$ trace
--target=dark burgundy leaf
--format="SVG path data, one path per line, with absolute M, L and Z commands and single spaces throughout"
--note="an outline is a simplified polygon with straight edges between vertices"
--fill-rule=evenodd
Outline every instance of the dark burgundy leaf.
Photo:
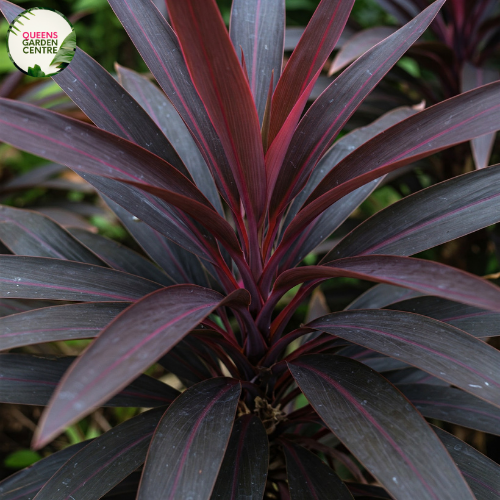
M 234 211 L 239 211 L 239 196 L 231 169 L 214 127 L 189 75 L 176 35 L 165 19 L 149 0 L 108 0 L 111 6 L 135 45 L 145 62 L 189 129 L 214 177 L 222 194 Z
M 145 279 L 118 271 L 102 267 L 76 262 L 37 257 L 32 257 L 0 255 L 0 298 L 9 298 L 42 299 L 73 301 L 93 301 L 108 302 L 119 301 L 132 302 L 156 290 L 161 289 L 161 285 Z
M 422 316 L 398 311 L 378 310 L 356 310 L 331 314 L 318 319 L 306 326 L 331 334 L 417 367 L 470 393 L 495 405 L 500 407 L 500 352 L 487 344 L 447 324 Z M 474 357 L 469 356 L 471 352 L 475 353 Z
M 321 69 L 337 43 L 346 23 L 355 0 L 322 0 L 318 6 L 313 16 L 301 37 L 279 80 L 273 97 L 271 119 L 269 135 L 269 145 L 274 140 L 294 106 L 300 99 L 303 93 L 317 78 Z
M 309 355 L 289 364 L 292 374 L 305 395 L 321 418 L 332 431 L 356 457 L 378 480 L 389 493 L 396 498 L 405 499 L 411 498 L 441 500 L 474 499 L 472 494 L 444 448 L 425 421 L 403 396 L 379 374 L 360 363 L 350 359 L 331 355 Z
M 162 234 L 140 220 L 118 204 L 105 197 L 106 202 L 119 218 L 129 232 L 143 249 L 161 268 L 165 270 L 169 277 L 177 283 L 193 283 L 202 286 L 208 286 L 204 270 L 197 256 L 186 250 L 167 238 Z M 208 266 L 208 261 L 204 263 Z
M 266 483 L 269 460 L 269 445 L 267 435 L 261 420 L 255 416 L 245 415 L 235 421 L 227 449 L 210 500 L 237 500 L 241 499 L 250 500 L 262 500 Z
M 500 314 L 482 309 L 464 305 L 459 303 L 436 297 L 419 297 L 394 303 L 387 307 L 390 309 L 410 312 L 430 317 L 449 324 L 479 338 L 492 337 L 500 336 L 500 331 L 498 327 L 500 319 Z
M 49 307 L 58 304 L 51 301 L 31 300 L 0 299 L 0 318 L 14 314 L 41 308 L 45 307 Z
M 36 168 L 14 178 L 9 181 L 5 182 L 0 185 L 0 193 L 5 193 L 18 190 L 32 188 L 38 185 L 43 184 L 55 175 L 67 170 L 63 165 L 54 164 L 50 163 Z
M 318 457 L 302 447 L 289 442 L 283 442 L 283 448 L 286 459 L 287 474 L 290 491 L 291 500 L 315 500 L 331 498 L 337 500 L 348 500 L 353 498 L 350 492 L 333 470 L 329 467 Z
M 144 463 L 150 442 L 156 427 L 166 408 L 158 408 L 141 414 L 117 426 L 95 439 L 82 450 L 69 459 L 50 479 L 37 495 L 35 500 L 68 500 L 75 497 L 81 500 L 94 500 L 100 498 L 140 466 Z
M 225 378 L 215 378 L 196 385 L 186 391 L 169 407 L 155 432 L 145 465 L 137 500 L 150 500 L 154 498 L 168 498 L 172 500 L 185 500 L 189 498 L 200 500 L 209 500 L 211 496 L 230 436 L 241 390 L 240 384 L 236 380 Z
M 116 65 L 117 72 L 122 85 L 145 110 L 163 132 L 183 161 L 200 191 L 206 196 L 221 215 L 223 214 L 220 198 L 212 176 L 203 157 L 185 124 L 175 108 L 162 91 L 148 79 L 129 69 Z
M 417 113 L 416 109 L 408 107 L 403 107 L 388 113 L 368 126 L 353 131 L 336 142 L 315 167 L 305 187 L 296 197 L 288 210 L 282 232 L 288 226 L 298 212 L 301 206 L 308 196 L 325 176 L 331 170 L 344 158 L 356 148 L 382 131 L 407 117 Z M 381 182 L 381 178 L 359 188 L 334 204 L 326 210 L 306 229 L 292 246 L 285 259 L 284 269 L 293 267 L 318 245 L 334 232 L 344 221 Z
M 500 435 L 500 410 L 489 404 L 456 388 L 442 386 L 422 384 L 398 384 L 397 387 L 411 402 L 423 416 L 455 424 L 493 434 Z
M 430 23 L 445 1 L 437 0 L 409 23 L 366 53 L 340 75 L 318 98 L 303 117 L 295 132 L 274 190 L 271 207 L 272 213 L 281 212 L 286 204 L 300 192 L 317 162 L 326 151 L 347 121 L 364 99 L 406 51 L 420 36 Z M 320 185 L 333 174 L 332 171 Z
M 111 303 L 90 303 L 74 304 L 40 308 L 30 311 L 12 314 L 0 319 L 0 350 L 6 350 L 18 347 L 40 343 L 96 337 L 101 330 L 113 319 L 129 305 L 122 302 Z
M 49 441 L 66 426 L 88 414 L 92 408 L 107 400 L 123 388 L 167 352 L 206 317 L 222 305 L 244 308 L 249 305 L 249 293 L 245 290 L 238 290 L 226 297 L 214 291 L 191 285 L 176 285 L 151 294 L 129 307 L 104 329 L 97 338 L 73 365 L 58 388 L 52 399 L 49 407 L 42 417 L 41 427 L 36 438 L 36 445 L 41 446 Z
M 112 268 L 148 279 L 167 286 L 175 283 L 157 267 L 152 263 L 140 255 L 126 247 L 112 240 L 94 233 L 78 228 L 70 228 L 68 231 L 107 264 Z
M 77 48 L 70 66 L 52 78 L 98 127 L 137 144 L 163 159 L 190 179 L 190 174 L 175 150 L 154 121 L 125 89 L 100 65 L 86 53 Z
M 21 210 L 6 206 L 0 205 L 0 240 L 15 254 L 27 256 L 46 257 L 76 261 L 101 266 L 107 265 L 100 258 L 80 243 L 65 230 L 49 218 L 38 213 L 26 210 Z
M 260 123 L 262 124 L 272 75 L 274 71 L 274 80 L 273 91 L 276 86 L 282 67 L 285 23 L 285 2 L 281 0 L 233 0 L 230 24 L 230 36 L 237 54 L 242 49 L 245 59 L 250 87 L 255 101 Z
M 408 288 L 429 295 L 440 296 L 444 298 L 494 311 L 500 311 L 499 299 L 500 289 L 483 279 L 448 266 L 430 261 L 412 258 L 380 255 L 353 257 L 330 262 L 323 265 L 302 267 L 287 271 L 280 275 L 275 284 L 273 293 L 276 298 L 286 291 L 303 282 L 340 277 L 351 277 L 390 284 Z
M 379 212 L 358 226 L 348 235 L 325 257 L 325 261 L 356 255 L 383 254 L 390 255 L 411 255 L 441 244 L 500 221 L 500 190 L 498 186 L 500 182 L 500 164 L 480 171 L 471 172 L 433 186 L 400 200 Z M 380 227 L 384 227 L 385 231 L 380 231 Z
M 0 354 L 0 402 L 7 403 L 37 405 L 47 405 L 48 401 L 65 372 L 75 358 L 45 358 L 21 354 Z M 119 407 L 152 407 L 168 405 L 179 394 L 175 389 L 155 379 L 142 375 L 115 396 L 102 404 L 102 406 Z
M 328 75 L 330 76 L 344 68 L 360 57 L 363 54 L 377 44 L 394 33 L 395 28 L 384 26 L 378 26 L 366 29 L 357 33 L 351 38 L 345 42 L 337 53 L 329 69 Z
M 102 176 L 124 181 L 154 195 L 163 194 L 166 202 L 174 205 L 195 218 L 203 220 L 213 234 L 220 237 L 222 229 L 224 243 L 239 249 L 239 244 L 232 228 L 213 208 L 196 186 L 173 167 L 163 160 L 137 145 L 89 125 L 46 110 L 14 101 L 0 99 L 0 115 L 11 121 L 0 119 L 0 139 L 10 143 L 27 151 L 63 162 L 80 173 Z M 58 139 L 68 126 L 72 129 L 63 133 L 63 139 L 71 140 L 71 145 Z M 144 195 L 140 196 L 139 205 L 144 205 Z M 203 244 L 199 242 L 198 252 L 203 252 Z M 127 206 L 132 201 L 127 195 Z M 113 180 L 112 191 L 117 189 Z M 161 230 L 168 233 L 159 223 Z M 97 156 L 87 152 L 92 150 Z
M 169 14 L 179 39 L 182 51 L 190 74 L 220 139 L 234 176 L 243 204 L 250 219 L 261 220 L 265 206 L 266 184 L 266 176 L 259 120 L 248 81 L 238 60 L 215 0 L 186 0 L 182 2 L 167 0 Z
M 439 428 L 433 427 L 434 431 L 444 444 L 478 500 L 497 500 L 500 496 L 500 466 L 467 444 Z
M 385 307 L 395 302 L 401 301 L 420 296 L 420 293 L 408 289 L 386 284 L 380 284 L 374 286 L 354 300 L 346 309 L 376 309 Z
M 12 475 L 0 482 L 0 498 L 3 500 L 33 500 L 36 494 L 51 477 L 71 458 L 83 448 L 89 444 L 89 440 L 73 445 L 56 452 L 28 467 Z
M 286 233 L 285 241 L 297 233 L 333 203 L 355 189 L 400 167 L 453 145 L 496 130 L 499 126 L 497 118 L 500 102 L 500 82 L 487 85 L 442 102 L 406 119 L 383 132 L 360 147 L 339 163 L 321 182 L 307 200 L 305 206 L 290 225 Z
M 500 74 L 498 70 L 477 67 L 465 61 L 462 70 L 461 92 L 465 92 L 500 79 Z M 476 138 L 471 141 L 471 146 L 474 160 L 477 170 L 488 166 L 495 139 L 496 133 L 492 133 Z

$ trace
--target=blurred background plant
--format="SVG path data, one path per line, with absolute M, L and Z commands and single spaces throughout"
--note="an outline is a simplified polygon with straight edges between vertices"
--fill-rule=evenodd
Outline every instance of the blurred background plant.
M 429 105 L 498 78 L 500 37 L 500 5 L 497 0 L 461 0 L 454 2 L 448 1 L 438 19 L 365 101 L 347 125 L 344 133 L 368 124 L 394 108 L 407 105 Z M 17 150 L 6 144 L 0 144 L 0 203 L 35 210 L 49 216 L 65 227 L 79 227 L 105 236 L 140 251 L 134 241 L 90 185 L 66 168 Z M 314 264 L 333 247 L 338 238 L 375 213 L 404 197 L 438 182 L 473 169 L 500 162 L 500 146 L 493 136 L 476 139 L 472 146 L 463 144 L 404 169 L 395 176 L 390 176 L 331 237 L 305 258 L 306 264 Z M 72 427 L 42 452 L 29 451 L 31 436 L 41 412 L 41 408 L 0 404 L 0 479 L 65 446 L 94 437 L 140 412 L 138 408 L 109 408 L 98 411 Z M 75 25 L 78 45 L 112 73 L 115 62 L 143 73 L 148 71 L 106 0 L 16 0 L 20 6 L 53 8 L 63 13 Z M 427 0 L 356 0 L 348 26 L 311 94 L 312 101 L 326 88 L 338 72 L 425 7 Z M 2 18 L 0 22 L 0 96 L 18 99 L 61 112 L 82 120 L 88 120 L 51 79 L 32 78 L 16 70 L 6 53 L 7 22 Z M 482 276 L 494 274 L 499 270 L 500 230 L 490 227 L 417 255 L 456 266 Z M 364 281 L 344 278 L 329 281 L 297 310 L 297 325 L 307 315 L 308 321 L 326 313 L 341 310 L 369 287 Z M 286 0 L 287 13 L 286 54 L 291 53 L 320 0 Z M 479 432 L 448 426 L 455 434 L 498 462 L 500 458 L 498 439 Z M 24 348 L 16 351 L 51 356 L 75 356 L 85 348 L 87 341 L 67 341 Z M 229 23 L 231 0 L 218 0 L 224 19 Z M 169 377 L 157 364 L 149 374 Z M 290 292 L 280 301 L 281 308 L 294 298 L 294 293 Z M 166 15 L 164 0 L 154 0 L 160 10 Z M 0 242 L 0 254 L 10 252 Z M 30 305 L 20 301 L 20 311 Z M 0 302 L 0 316 L 7 314 Z

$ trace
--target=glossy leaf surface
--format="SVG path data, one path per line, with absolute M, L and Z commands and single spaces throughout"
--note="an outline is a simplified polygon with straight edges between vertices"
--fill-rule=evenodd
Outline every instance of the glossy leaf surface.
M 0 210 L 0 239 L 14 254 L 27 256 L 46 257 L 76 261 L 105 267 L 105 263 L 92 252 L 73 238 L 70 234 L 49 218 L 38 213 L 25 210 L 21 210 L 1 205 Z
M 300 192 L 317 162 L 326 151 L 351 115 L 391 68 L 423 32 L 438 12 L 445 0 L 437 0 L 412 21 L 382 42 L 374 47 L 340 75 L 321 95 L 305 114 L 293 136 L 292 144 L 284 160 L 282 169 L 274 190 L 271 211 L 282 211 L 284 205 Z
M 42 417 L 42 422 L 36 439 L 37 447 L 49 441 L 65 427 L 90 412 L 93 407 L 110 398 L 138 376 L 176 344 L 207 316 L 222 305 L 241 307 L 248 306 L 249 300 L 248 292 L 243 290 L 237 291 L 225 298 L 217 292 L 192 285 L 176 285 L 149 295 L 124 311 L 106 328 L 70 369 L 54 395 L 49 407 Z
M 475 495 L 477 500 L 496 500 L 500 495 L 500 466 L 480 453 L 471 446 L 456 438 L 450 434 L 436 427 L 433 427 L 434 432 L 438 435 L 450 454 Z
M 189 75 L 176 35 L 165 19 L 149 0 L 108 0 L 111 6 L 154 76 L 186 124 L 204 156 L 206 162 L 218 183 L 220 191 L 233 209 L 238 206 L 239 197 L 234 178 L 218 137 L 202 102 Z
M 315 320 L 306 326 L 332 334 L 417 367 L 470 393 L 495 405 L 500 407 L 500 354 L 498 350 L 458 329 L 432 319 L 417 315 L 397 311 L 379 310 L 358 310 L 334 313 Z M 474 357 L 469 356 L 471 352 L 477 353 Z
M 26 312 L 9 315 L 0 319 L 0 351 L 28 345 L 65 340 L 88 338 L 94 338 L 112 320 L 127 307 L 128 303 L 86 303 L 65 305 L 50 307 L 45 307 Z
M 37 462 L 31 466 L 12 475 L 0 482 L 0 493 L 2 500 L 33 500 L 36 494 L 51 477 L 71 458 L 83 448 L 89 444 L 89 441 L 85 441 L 60 450 Z
M 0 255 L 0 297 L 9 298 L 44 299 L 74 301 L 97 301 L 108 302 L 119 301 L 132 302 L 156 290 L 161 289 L 161 285 L 142 278 L 110 269 L 77 262 L 46 258 Z
M 269 446 L 267 434 L 261 420 L 255 416 L 245 415 L 235 421 L 231 436 L 212 495 L 210 500 L 237 500 L 241 498 L 248 500 L 262 500 L 267 479 L 269 456 Z
M 347 236 L 325 257 L 325 261 L 356 255 L 381 254 L 392 255 L 411 255 L 452 240 L 479 229 L 493 224 L 499 220 L 500 194 L 498 187 L 500 179 L 500 165 L 469 173 L 438 184 L 407 197 L 379 212 L 361 224 Z M 386 228 L 382 233 L 380 227 Z
M 100 498 L 135 470 L 145 461 L 146 455 L 151 439 L 165 408 L 160 408 L 143 413 L 117 426 L 95 439 L 82 450 L 68 460 L 50 479 L 34 499 L 39 500 L 66 500 L 72 497 L 81 500 L 93 500 Z
M 437 297 L 418 297 L 411 299 L 403 300 L 387 306 L 390 309 L 415 313 L 430 317 L 449 324 L 479 338 L 494 337 L 499 336 L 500 332 L 498 326 L 500 318 L 499 314 L 489 311 L 469 306 Z
M 499 123 L 494 119 L 500 107 L 500 83 L 492 83 L 440 103 L 404 120 L 383 132 L 360 147 L 338 164 L 336 168 L 325 177 L 309 197 L 305 206 L 290 225 L 286 233 L 287 239 L 305 226 L 333 203 L 355 189 L 395 169 L 453 145 L 496 130 Z
M 167 0 L 167 5 L 173 26 L 178 36 L 184 57 L 191 77 L 222 143 L 226 156 L 229 160 L 238 189 L 246 211 L 253 214 L 256 221 L 260 221 L 265 203 L 266 178 L 259 120 L 247 78 L 244 74 L 226 29 L 215 0 L 186 0 L 182 2 Z
M 152 263 L 140 255 L 121 244 L 105 237 L 79 228 L 69 228 L 69 232 L 84 245 L 87 247 L 108 265 L 114 269 L 131 274 L 136 275 L 161 284 L 165 286 L 169 286 L 175 283 Z
M 500 311 L 498 299 L 499 289 L 485 280 L 451 267 L 436 263 L 413 258 L 379 255 L 360 257 L 353 257 L 330 262 L 321 266 L 308 266 L 287 271 L 280 275 L 275 284 L 275 290 L 289 289 L 298 284 L 311 280 L 332 278 L 341 276 L 353 277 L 405 287 L 429 295 L 434 295 L 495 311 Z
M 353 0 L 321 0 L 314 14 L 301 37 L 278 82 L 273 99 L 269 138 L 269 144 L 276 137 L 294 106 L 310 83 L 317 79 L 318 72 L 322 67 L 338 41 L 348 18 L 354 2 Z
M 165 95 L 153 82 L 132 70 L 116 65 L 116 70 L 122 85 L 145 110 L 166 136 L 181 158 L 197 186 L 210 201 L 220 214 L 222 214 L 222 205 L 212 176 L 205 161 L 188 129 L 175 108 Z
M 75 358 L 45 358 L 22 354 L 0 354 L 1 363 L 0 368 L 0 401 L 6 403 L 37 405 L 42 406 L 46 405 L 65 372 Z M 103 406 L 120 407 L 152 407 L 168 405 L 179 393 L 171 387 L 150 377 L 141 376 L 109 401 L 104 402 Z
M 500 435 L 500 410 L 456 388 L 441 386 L 421 384 L 398 384 L 398 388 L 412 403 L 422 415 L 428 418 L 444 421 L 485 432 Z
M 292 374 L 309 401 L 325 423 L 332 431 L 378 480 L 391 495 L 402 500 L 418 499 L 448 500 L 466 499 L 470 500 L 474 498 L 443 446 L 423 419 L 397 390 L 374 371 L 355 361 L 345 358 L 329 355 L 312 355 L 304 357 L 289 365 Z
M 274 73 L 274 80 L 273 91 L 276 85 L 282 69 L 285 17 L 285 2 L 281 0 L 234 0 L 232 6 L 230 28 L 230 36 L 237 54 L 242 50 L 245 58 L 250 88 L 255 101 L 260 123 L 262 124 L 272 74 Z
M 157 427 L 146 462 L 137 500 L 160 500 L 166 498 L 173 500 L 184 500 L 191 497 L 201 500 L 209 500 L 227 447 L 233 425 L 238 400 L 241 390 L 239 383 L 232 379 L 217 378 L 202 382 L 184 392 L 169 408 Z

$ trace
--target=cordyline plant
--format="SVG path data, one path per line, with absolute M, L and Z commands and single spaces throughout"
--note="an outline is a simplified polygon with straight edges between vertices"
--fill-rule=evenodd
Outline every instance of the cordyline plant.
M 1 499 L 95 499 L 99 498 L 178 499 L 341 499 L 364 495 L 382 498 L 452 500 L 498 498 L 500 468 L 465 443 L 427 423 L 425 416 L 498 434 L 500 395 L 500 353 L 481 339 L 497 335 L 500 290 L 485 280 L 441 264 L 408 256 L 499 221 L 500 165 L 469 173 L 412 195 L 373 216 L 348 234 L 317 266 L 300 266 L 304 257 L 339 226 L 390 172 L 435 152 L 499 129 L 500 83 L 486 85 L 421 111 L 400 109 L 334 143 L 344 124 L 361 102 L 431 22 L 445 1 L 438 0 L 347 68 L 302 116 L 307 97 L 347 20 L 354 0 L 322 0 L 286 67 L 281 71 L 285 3 L 274 0 L 235 0 L 229 35 L 213 0 L 167 0 L 172 29 L 150 0 L 109 0 L 112 7 L 165 93 L 132 71 L 118 67 L 119 83 L 81 50 L 55 80 L 98 127 L 22 102 L 0 99 L 0 140 L 70 167 L 99 190 L 155 264 L 127 249 L 83 230 L 68 232 L 41 214 L 5 207 L 1 208 L 0 239 L 14 255 L 0 255 L 0 293 L 5 315 L 0 321 L 0 349 L 7 350 L 41 342 L 96 337 L 78 359 L 46 359 L 12 352 L 0 356 L 0 394 L 5 402 L 47 405 L 33 443 L 38 449 L 100 405 L 153 407 L 91 441 L 64 449 L 0 483 Z M 325 279 L 351 277 L 379 283 L 344 311 L 319 317 L 293 330 L 288 321 L 302 301 Z M 156 361 L 179 378 L 187 389 L 181 393 L 143 373 Z M 0 0 L 1 11 L 11 21 L 22 9 Z M 299 284 L 299 289 L 278 315 L 275 311 L 281 298 Z M 341 463 L 350 472 L 341 479 L 334 470 Z

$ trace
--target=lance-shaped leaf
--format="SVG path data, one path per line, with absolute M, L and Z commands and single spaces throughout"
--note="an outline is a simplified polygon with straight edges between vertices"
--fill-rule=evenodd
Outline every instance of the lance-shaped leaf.
M 37 405 L 46 405 L 65 372 L 75 358 L 44 358 L 22 354 L 12 354 L 0 354 L 0 401 L 6 403 Z M 138 378 L 116 396 L 103 403 L 102 406 L 119 407 L 152 407 L 168 405 L 178 394 L 175 389 L 155 379 L 143 375 Z
M 449 324 L 479 338 L 494 337 L 499 336 L 500 332 L 498 327 L 500 319 L 500 315 L 496 313 L 436 297 L 418 297 L 393 303 L 386 308 L 390 309 L 410 312 L 430 317 Z
M 36 439 L 36 445 L 40 446 L 49 441 L 65 427 L 90 412 L 93 407 L 110 398 L 138 376 L 176 344 L 207 316 L 223 305 L 238 307 L 249 306 L 249 293 L 245 290 L 238 290 L 226 297 L 214 291 L 191 285 L 176 285 L 149 295 L 124 311 L 110 324 L 78 359 L 67 373 L 53 397 L 49 407 L 42 417 L 42 423 Z
M 271 210 L 279 212 L 304 186 L 314 166 L 326 151 L 351 115 L 404 53 L 420 36 L 430 23 L 444 2 L 444 0 L 437 0 L 408 24 L 374 47 L 341 74 L 321 95 L 306 113 L 296 129 L 273 193 Z
M 189 179 L 184 176 L 168 163 L 135 144 L 92 126 L 37 107 L 5 99 L 0 99 L 0 139 L 27 151 L 62 162 L 79 173 L 84 172 L 89 174 L 123 180 L 152 194 L 165 191 L 166 203 L 171 203 L 196 219 L 203 220 L 213 234 L 221 236 L 220 229 L 225 233 L 223 239 L 235 248 L 239 248 L 239 244 L 231 227 L 213 208 L 210 203 Z M 66 130 L 62 134 L 70 143 L 59 140 L 62 130 Z
M 48 257 L 83 262 L 100 266 L 107 265 L 100 258 L 80 243 L 59 225 L 47 217 L 36 212 L 25 210 L 21 210 L 1 205 L 0 210 L 0 239 L 14 254 L 27 256 Z
M 465 92 L 478 87 L 495 81 L 500 79 L 500 74 L 497 70 L 477 67 L 467 62 L 462 67 L 461 84 L 461 91 Z M 472 140 L 471 145 L 474 160 L 477 170 L 488 166 L 495 139 L 496 133 L 491 134 L 487 134 Z
M 175 108 L 162 91 L 148 79 L 132 70 L 116 65 L 116 69 L 122 86 L 127 90 L 149 115 L 163 132 L 177 152 L 189 171 L 195 183 L 221 215 L 223 214 L 220 198 L 212 176 L 205 161 L 188 129 Z
M 328 76 L 330 76 L 344 68 L 350 64 L 374 46 L 382 41 L 394 33 L 395 29 L 387 26 L 377 26 L 362 31 L 356 34 L 344 43 L 334 58 L 332 63 L 329 69 Z
M 267 477 L 269 457 L 269 446 L 267 434 L 261 420 L 255 416 L 249 415 L 244 415 L 235 422 L 214 489 L 210 500 L 237 500 L 241 498 L 248 500 L 262 500 L 264 493 Z
M 423 416 L 459 425 L 500 436 L 500 410 L 489 404 L 456 388 L 424 384 L 398 384 L 397 387 L 411 402 Z
M 209 500 L 229 441 L 241 388 L 240 384 L 233 379 L 223 378 L 215 378 L 198 384 L 184 392 L 169 408 L 160 422 L 154 436 L 146 462 L 137 499 L 142 500 L 159 500 L 165 498 L 173 500 L 183 500 L 194 497 L 198 500 Z
M 241 49 L 244 54 L 250 87 L 255 101 L 260 123 L 262 124 L 272 75 L 274 71 L 274 79 L 273 91 L 276 86 L 282 67 L 285 23 L 285 2 L 281 0 L 235 0 L 232 5 L 230 25 L 230 36 L 237 54 Z
M 474 498 L 444 447 L 421 416 L 401 394 L 379 374 L 360 363 L 350 359 L 331 355 L 309 355 L 288 365 L 297 383 L 323 421 L 354 455 L 378 480 L 389 493 L 396 498 L 405 499 L 415 498 L 433 500 L 450 500 L 465 499 L 470 500 Z
M 101 66 L 87 54 L 78 48 L 67 71 L 62 71 L 53 78 L 56 82 L 66 93 L 98 127 L 137 144 L 165 160 L 186 176 L 191 177 L 176 151 L 154 121 L 126 90 Z
M 108 302 L 119 301 L 132 302 L 156 290 L 161 289 L 161 285 L 145 279 L 118 271 L 102 267 L 76 262 L 37 257 L 32 257 L 0 255 L 0 297 L 7 298 L 42 299 L 73 301 L 93 301 Z
M 498 350 L 454 327 L 429 318 L 404 312 L 383 310 L 356 310 L 336 313 L 328 315 L 311 322 L 307 326 L 339 337 L 417 367 L 470 393 L 495 405 L 500 407 L 500 354 Z M 471 352 L 475 353 L 474 357 L 469 356 Z
M 500 466 L 476 450 L 471 446 L 458 439 L 452 435 L 436 427 L 432 427 L 434 431 L 445 446 L 472 490 L 477 500 L 497 500 L 500 496 Z
M 204 272 L 203 267 L 196 255 L 185 251 L 184 247 L 181 247 L 150 226 L 140 220 L 124 208 L 105 196 L 105 201 L 116 214 L 132 236 L 148 255 L 177 283 L 193 283 L 202 286 L 208 286 Z
M 354 3 L 354 0 L 322 0 L 316 10 L 300 39 L 279 80 L 273 97 L 271 118 L 269 134 L 269 144 L 271 144 L 285 122 L 289 114 L 304 92 L 319 75 L 319 71 L 323 66 L 334 48 L 344 28 Z
M 41 308 L 30 311 L 9 315 L 0 319 L 0 350 L 6 350 L 23 346 L 47 342 L 87 338 L 93 338 L 121 312 L 129 305 L 123 302 L 113 303 L 90 303 L 74 304 Z
M 483 279 L 451 267 L 425 260 L 406 257 L 375 255 L 362 257 L 352 257 L 335 261 L 319 266 L 310 266 L 297 268 L 287 271 L 280 275 L 275 284 L 273 293 L 279 294 L 301 283 L 313 280 L 340 277 L 352 277 L 404 287 L 429 295 L 434 295 L 490 310 L 500 312 L 499 299 L 500 289 Z
M 344 158 L 356 148 L 382 131 L 417 112 L 415 108 L 403 107 L 386 114 L 368 126 L 352 131 L 334 144 L 317 165 L 314 169 L 304 189 L 297 195 L 287 212 L 283 230 L 289 225 L 308 196 L 325 176 L 330 171 Z M 293 267 L 297 264 L 318 245 L 334 232 L 347 218 L 369 195 L 381 182 L 382 178 L 373 181 L 359 188 L 334 204 L 326 210 L 304 231 L 293 245 L 284 260 L 283 269 Z
M 233 175 L 247 214 L 252 213 L 256 221 L 260 220 L 265 203 L 266 177 L 259 120 L 247 78 L 243 71 L 226 29 L 215 0 L 186 0 L 182 2 L 167 0 L 170 17 L 179 39 L 183 54 L 192 79 L 214 125 L 232 169 Z
M 339 163 L 321 182 L 309 197 L 305 205 L 287 229 L 284 241 L 293 236 L 337 200 L 359 187 L 393 170 L 448 147 L 481 135 L 495 131 L 499 128 L 497 117 L 500 106 L 500 82 L 487 85 L 444 101 L 398 123 L 361 146 Z
M 150 0 L 108 0 L 111 6 L 149 68 L 190 131 L 214 177 L 223 196 L 234 210 L 239 210 L 239 196 L 233 175 L 219 138 L 211 122 L 206 109 L 191 79 L 184 59 L 182 55 L 177 37 L 172 29 Z
M 0 497 L 3 500 L 32 500 L 36 494 L 44 485 L 66 462 L 83 448 L 89 444 L 89 440 L 73 445 L 56 452 L 37 462 L 31 466 L 12 475 L 0 482 Z
M 361 295 L 345 308 L 348 309 L 376 309 L 385 307 L 395 302 L 402 301 L 421 295 L 420 293 L 404 288 L 386 284 L 380 284 L 374 286 Z
M 103 236 L 78 228 L 69 228 L 68 231 L 84 245 L 88 248 L 107 264 L 114 269 L 145 278 L 167 286 L 175 283 L 156 266 L 148 260 L 125 246 Z
M 315 455 L 302 447 L 289 442 L 283 442 L 283 448 L 286 459 L 287 474 L 290 491 L 291 500 L 314 500 L 330 498 L 337 500 L 352 500 L 353 497 L 347 488 L 334 471 Z
M 471 172 L 438 184 L 407 197 L 387 207 L 359 225 L 325 256 L 325 261 L 356 255 L 382 254 L 389 255 L 411 255 L 441 244 L 500 221 L 500 191 L 498 187 L 500 180 L 500 164 L 480 171 Z M 385 227 L 384 231 L 380 232 L 380 227 Z
M 144 463 L 149 445 L 156 427 L 166 408 L 158 408 L 141 414 L 113 428 L 94 440 L 82 450 L 68 460 L 47 483 L 36 496 L 34 500 L 67 500 L 73 497 L 82 500 L 93 500 L 101 497 L 124 479 L 142 464 Z
M 0 9 L 8 22 L 11 23 L 18 15 L 24 11 L 24 9 L 12 3 L 5 0 L 0 0 Z

